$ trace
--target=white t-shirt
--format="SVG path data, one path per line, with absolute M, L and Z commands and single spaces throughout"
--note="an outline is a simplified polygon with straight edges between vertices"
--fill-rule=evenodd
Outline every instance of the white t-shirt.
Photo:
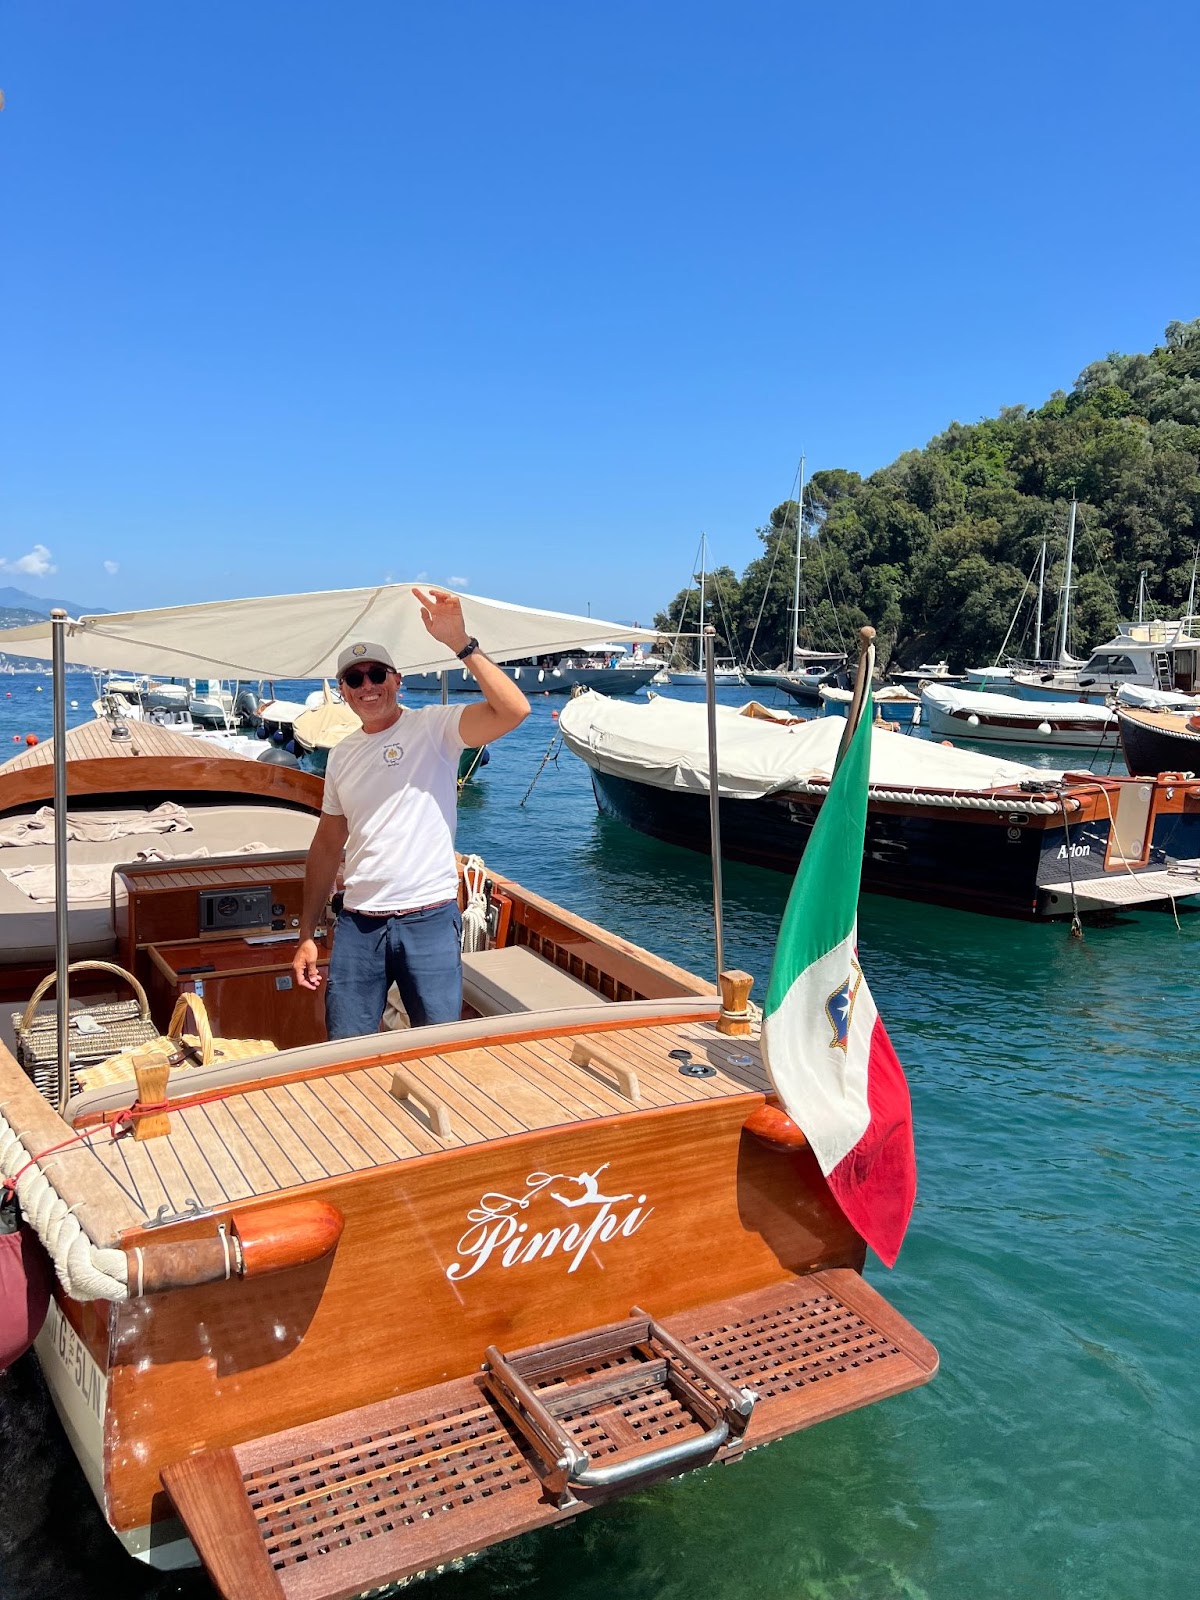
M 454 844 L 457 808 L 457 766 L 464 745 L 459 730 L 462 705 L 405 709 L 396 723 L 376 734 L 352 733 L 330 751 L 325 778 L 323 812 L 348 818 L 344 889 L 346 907 L 360 912 L 404 911 L 455 897 L 458 889 Z

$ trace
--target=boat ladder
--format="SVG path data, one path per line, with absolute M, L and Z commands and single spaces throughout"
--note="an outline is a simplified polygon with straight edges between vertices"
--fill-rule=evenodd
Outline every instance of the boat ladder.
M 938 1366 L 934 1348 L 852 1269 L 830 1269 L 711 1304 L 661 1322 L 636 1307 L 629 1318 L 506 1355 L 490 1346 L 478 1373 L 227 1448 L 208 1449 L 163 1468 L 161 1478 L 219 1593 L 231 1600 L 328 1600 L 406 1579 L 535 1528 L 569 1520 L 593 1506 L 695 1466 L 734 1459 L 749 1448 L 928 1381 Z

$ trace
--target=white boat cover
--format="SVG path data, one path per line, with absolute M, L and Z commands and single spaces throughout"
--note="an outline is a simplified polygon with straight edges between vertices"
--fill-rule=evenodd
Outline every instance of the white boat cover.
M 919 697 L 901 684 L 876 686 L 871 692 L 874 705 L 919 704 Z M 853 690 L 822 685 L 818 691 L 820 700 L 830 703 L 847 706 L 851 704 L 853 697 Z
M 1197 696 L 1155 689 L 1145 686 L 1130 684 L 1120 686 L 1117 695 L 1118 704 L 1141 709 L 1176 710 L 1194 712 L 1200 708 Z
M 645 704 L 610 698 L 588 691 L 570 700 L 560 714 L 559 728 L 568 747 L 592 768 L 662 788 L 707 792 L 709 784 L 706 706 L 655 695 Z M 752 799 L 831 776 L 845 722 L 840 717 L 783 723 L 745 715 L 734 708 L 716 707 L 720 795 Z M 1058 776 L 1043 769 L 875 728 L 872 733 L 871 782 L 875 788 L 961 793 L 977 793 L 1031 779 Z
M 982 723 L 997 717 L 1025 721 L 1035 728 L 1047 722 L 1053 728 L 1056 718 L 1069 719 L 1072 723 L 1093 722 L 1101 729 L 1114 721 L 1113 713 L 1108 706 L 1078 702 L 1028 701 L 996 693 L 956 689 L 940 685 L 928 685 L 922 688 L 922 699 L 929 705 L 948 714 L 959 712 L 977 715 Z
M 69 664 L 103 670 L 115 669 L 180 676 L 307 679 L 334 676 L 339 651 L 359 639 L 385 645 L 402 672 L 440 671 L 460 665 L 454 656 L 427 634 L 411 583 L 368 588 L 223 601 L 160 609 L 86 616 L 68 625 L 65 656 Z M 501 661 L 599 646 L 612 639 L 657 641 L 655 630 L 622 626 L 613 622 L 527 608 L 462 593 L 464 622 L 489 656 Z M 52 660 L 51 626 L 48 622 L 0 631 L 0 649 L 9 654 Z

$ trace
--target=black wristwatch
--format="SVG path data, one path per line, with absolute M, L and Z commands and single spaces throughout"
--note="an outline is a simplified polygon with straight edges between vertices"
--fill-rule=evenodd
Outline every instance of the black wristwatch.
M 479 650 L 479 644 L 478 639 L 472 636 L 461 650 L 457 652 L 457 659 L 465 661 L 470 655 Z

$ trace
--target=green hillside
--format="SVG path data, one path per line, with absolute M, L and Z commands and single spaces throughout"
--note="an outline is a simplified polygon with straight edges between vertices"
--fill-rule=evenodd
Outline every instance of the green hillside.
M 840 468 L 816 471 L 804 494 L 806 600 L 801 642 L 813 648 L 841 648 L 868 621 L 879 630 L 880 658 L 909 664 L 946 656 L 954 667 L 984 663 L 996 656 L 1047 537 L 1047 614 L 1061 582 L 1067 507 L 1074 487 L 1079 500 L 1072 647 L 1080 653 L 1114 634 L 1119 618 L 1132 615 L 1142 571 L 1157 614 L 1178 615 L 1187 601 L 1200 524 L 1200 320 L 1168 325 L 1163 343 L 1147 354 L 1113 354 L 1084 368 L 1070 393 L 1056 392 L 1039 407 L 1013 406 L 977 424 L 952 423 L 940 436 L 867 477 Z M 739 578 L 727 567 L 714 574 L 716 597 L 709 614 L 731 652 L 745 658 L 762 607 L 754 655 L 764 665 L 783 662 L 790 642 L 796 503 L 787 500 L 758 532 L 765 548 Z M 1008 649 L 1031 648 L 1032 596 Z M 655 623 L 673 632 L 684 596 L 682 591 Z M 688 626 L 695 627 L 697 600 L 693 590 Z

